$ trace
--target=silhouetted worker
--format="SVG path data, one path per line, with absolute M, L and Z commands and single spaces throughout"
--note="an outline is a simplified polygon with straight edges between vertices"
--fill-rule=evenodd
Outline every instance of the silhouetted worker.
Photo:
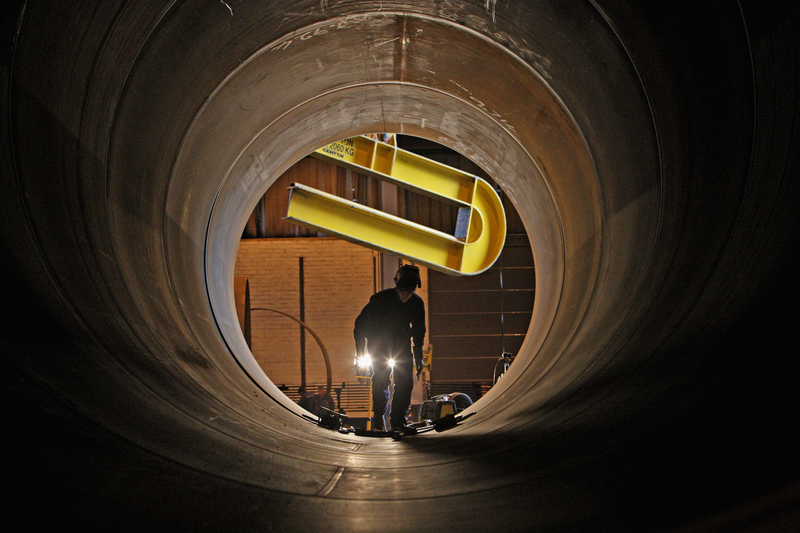
M 390 418 L 392 431 L 401 430 L 405 423 L 405 414 L 409 406 L 413 385 L 413 370 L 421 371 L 423 358 L 422 348 L 426 331 L 424 302 L 414 291 L 422 285 L 418 266 L 404 265 L 398 270 L 394 279 L 396 287 L 378 292 L 372 296 L 355 321 L 354 333 L 357 357 L 368 353 L 372 360 L 374 372 L 372 379 L 373 409 L 372 430 L 384 430 L 384 416 L 389 396 L 390 375 L 393 371 L 394 387 Z
M 308 410 L 317 416 L 322 416 L 321 408 L 323 407 L 335 412 L 335 403 L 331 395 L 327 391 L 325 386 L 321 385 L 317 387 L 317 392 L 310 399 L 310 407 Z
M 310 411 L 310 399 L 312 395 L 311 391 L 306 391 L 305 386 L 300 386 L 298 389 L 298 393 L 300 397 L 298 404 L 301 407 L 309 411 Z

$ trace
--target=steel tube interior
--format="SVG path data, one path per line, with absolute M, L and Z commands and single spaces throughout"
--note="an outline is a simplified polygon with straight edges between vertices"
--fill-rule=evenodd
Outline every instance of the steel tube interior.
M 797 245 L 796 182 L 795 57 L 780 50 L 796 50 L 797 7 L 753 11 L 747 3 L 661 7 L 614 0 L 590 2 L 315 2 L 85 2 L 63 5 L 35 2 L 7 6 L 5 64 L 2 237 L 9 280 L 6 301 L 19 303 L 2 342 L 6 402 L 19 407 L 5 439 L 21 504 L 42 499 L 74 521 L 91 526 L 304 530 L 661 530 L 786 524 L 798 515 L 797 437 L 785 432 L 797 415 L 792 373 L 798 341 L 789 334 L 797 288 L 788 260 Z M 242 227 L 260 195 L 294 162 L 326 142 L 371 132 L 401 133 L 433 139 L 473 159 L 495 178 L 518 210 L 531 239 L 536 267 L 536 300 L 530 330 L 509 374 L 475 405 L 476 415 L 454 429 L 396 441 L 342 435 L 315 426 L 272 384 L 249 353 L 236 321 L 232 273 Z

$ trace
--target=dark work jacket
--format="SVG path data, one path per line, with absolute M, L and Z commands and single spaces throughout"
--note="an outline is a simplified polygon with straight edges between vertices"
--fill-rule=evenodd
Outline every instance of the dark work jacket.
M 424 302 L 418 295 L 412 294 L 408 301 L 403 304 L 396 289 L 387 289 L 374 294 L 355 321 L 354 335 L 357 353 L 362 354 L 366 348 L 372 357 L 385 359 L 392 358 L 402 361 L 411 361 L 411 339 L 414 341 L 413 355 L 415 360 L 422 361 L 422 348 L 426 331 Z

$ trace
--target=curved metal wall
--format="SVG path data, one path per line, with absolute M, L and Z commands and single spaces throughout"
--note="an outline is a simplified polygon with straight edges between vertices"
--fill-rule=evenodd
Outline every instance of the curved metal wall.
M 796 53 L 798 8 L 727 3 L 656 6 L 613 0 L 589 2 L 208 2 L 31 2 L 5 7 L 3 62 L 3 190 L 4 300 L 12 311 L 2 335 L 4 399 L 11 415 L 3 438 L 13 509 L 42 508 L 26 518 L 47 527 L 68 520 L 89 527 L 225 530 L 544 530 L 553 531 L 754 529 L 791 524 L 798 514 L 797 403 L 794 370 L 797 283 L 789 260 L 797 249 Z M 253 205 L 280 173 L 315 147 L 347 136 L 381 130 L 435 139 L 475 160 L 501 184 L 527 226 L 537 270 L 536 303 L 528 335 L 509 374 L 475 405 L 477 414 L 453 430 L 394 442 L 332 433 L 305 421 L 255 364 L 239 331 L 233 300 L 233 266 L 238 239 Z

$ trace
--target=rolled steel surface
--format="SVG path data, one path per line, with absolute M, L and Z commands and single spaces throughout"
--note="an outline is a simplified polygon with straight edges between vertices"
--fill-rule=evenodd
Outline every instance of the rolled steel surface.
M 2 237 L 8 317 L 2 338 L 4 398 L 12 414 L 3 439 L 13 509 L 47 508 L 26 516 L 27 523 L 132 529 L 375 531 L 680 531 L 751 530 L 792 525 L 800 514 L 796 372 L 797 277 L 790 261 L 798 248 L 797 67 L 799 8 L 740 2 L 649 4 L 619 0 L 573 2 L 420 1 L 131 2 L 86 0 L 66 3 L 32 1 L 4 6 Z M 530 236 L 536 269 L 536 301 L 528 335 L 507 376 L 474 406 L 476 414 L 452 430 L 393 441 L 338 434 L 311 424 L 259 369 L 239 330 L 233 296 L 233 270 L 239 238 L 256 201 L 284 170 L 313 150 L 340 138 L 379 131 L 420 136 L 453 148 L 485 168 L 513 202 Z

